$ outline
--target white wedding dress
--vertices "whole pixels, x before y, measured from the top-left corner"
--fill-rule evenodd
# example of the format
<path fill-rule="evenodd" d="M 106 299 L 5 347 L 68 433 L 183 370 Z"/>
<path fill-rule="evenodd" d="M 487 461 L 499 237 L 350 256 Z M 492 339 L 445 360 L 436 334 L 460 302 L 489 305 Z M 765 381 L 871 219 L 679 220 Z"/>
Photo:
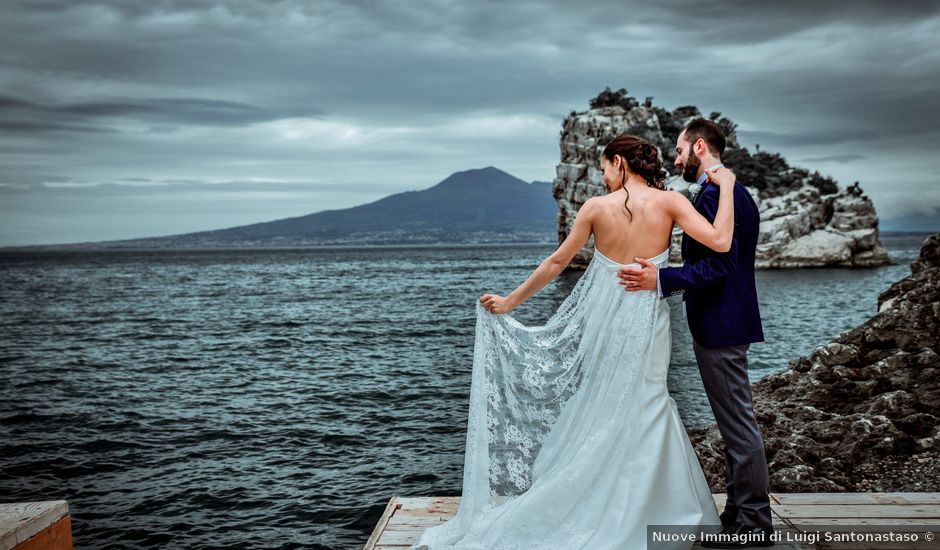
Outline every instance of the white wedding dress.
<path fill-rule="evenodd" d="M 477 318 L 462 496 L 453 519 L 425 530 L 409 550 L 576 550 L 634 550 L 647 548 L 647 525 L 719 526 L 707 531 L 721 528 L 711 493 L 666 384 L 671 340 L 668 304 L 653 291 L 625 292 L 616 275 L 620 265 L 595 250 L 592 261 L 571 292 L 544 326 L 526 327 L 509 315 L 493 315 L 477 301 Z M 649 260 L 663 268 L 668 261 L 668 250 Z M 655 548 L 690 548 L 692 543 L 672 544 Z"/>

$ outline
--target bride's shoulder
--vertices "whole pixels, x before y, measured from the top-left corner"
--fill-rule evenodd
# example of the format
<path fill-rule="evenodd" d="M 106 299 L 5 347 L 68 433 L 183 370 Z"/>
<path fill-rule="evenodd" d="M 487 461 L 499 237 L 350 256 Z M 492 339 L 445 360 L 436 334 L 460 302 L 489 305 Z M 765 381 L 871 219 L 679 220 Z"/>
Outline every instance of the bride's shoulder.
<path fill-rule="evenodd" d="M 586 199 L 580 208 L 580 210 L 590 210 L 595 209 L 602 208 L 610 202 L 610 195 L 599 195 L 597 196 L 593 196 Z"/>
<path fill-rule="evenodd" d="M 654 194 L 652 196 L 657 200 L 666 203 L 670 203 L 680 199 L 685 199 L 687 200 L 683 194 L 677 191 L 668 189 L 662 190 L 656 189 Z"/>
<path fill-rule="evenodd" d="M 599 195 L 588 198 L 583 204 L 581 208 L 582 211 L 590 211 L 597 214 L 618 210 L 623 203 L 623 197 L 610 194 L 605 195 Z"/>
<path fill-rule="evenodd" d="M 599 209 L 604 207 L 600 201 L 602 197 L 598 196 L 587 198 L 578 209 L 576 216 L 576 218 L 580 218 L 589 219 L 594 217 Z"/>
<path fill-rule="evenodd" d="M 667 212 L 673 213 L 687 204 L 691 204 L 688 198 L 679 191 L 671 190 L 659 190 L 655 195 L 658 207 Z"/>

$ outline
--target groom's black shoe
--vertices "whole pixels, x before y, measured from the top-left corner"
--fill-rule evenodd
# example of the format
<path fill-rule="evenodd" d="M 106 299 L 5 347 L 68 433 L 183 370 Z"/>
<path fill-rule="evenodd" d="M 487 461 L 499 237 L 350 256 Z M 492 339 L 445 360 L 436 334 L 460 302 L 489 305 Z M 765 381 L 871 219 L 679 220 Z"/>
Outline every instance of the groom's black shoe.
<path fill-rule="evenodd" d="M 732 523 L 726 523 L 724 518 L 722 518 L 722 530 L 719 532 L 714 534 L 704 533 L 702 540 L 702 547 L 715 547 L 711 545 L 717 542 L 726 541 L 730 540 L 730 536 L 736 532 L 738 528 L 738 524 L 735 519 L 730 522 Z"/>
<path fill-rule="evenodd" d="M 721 523 L 723 529 L 727 528 L 732 525 L 736 523 L 737 519 L 737 510 L 731 510 L 726 508 L 719 516 Z"/>
<path fill-rule="evenodd" d="M 766 527 L 747 525 L 735 522 L 716 534 L 704 534 L 701 544 L 702 547 L 727 549 L 755 547 L 768 547 L 773 546 L 774 542 L 771 538 L 773 527 Z"/>

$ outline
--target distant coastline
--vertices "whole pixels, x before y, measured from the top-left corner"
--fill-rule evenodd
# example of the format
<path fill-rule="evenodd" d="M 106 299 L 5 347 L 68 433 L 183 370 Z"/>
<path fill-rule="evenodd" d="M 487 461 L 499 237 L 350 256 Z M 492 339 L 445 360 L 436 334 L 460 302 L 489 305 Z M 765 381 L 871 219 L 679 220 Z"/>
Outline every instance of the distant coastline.
<path fill-rule="evenodd" d="M 546 240 L 539 241 L 483 242 L 396 243 L 380 244 L 295 245 L 278 246 L 272 245 L 246 246 L 220 246 L 216 247 L 202 246 L 189 247 L 185 246 L 152 247 L 144 246 L 130 246 L 126 247 L 110 246 L 100 246 L 99 242 L 40 245 L 23 245 L 8 247 L 0 247 L 0 253 L 42 252 L 193 252 L 283 250 L 330 250 L 409 249 L 475 248 L 484 247 L 518 247 L 558 245 L 557 241 Z M 929 236 L 937 231 L 892 231 L 880 231 L 881 236 L 903 237 L 908 236 Z M 100 241 L 101 244 L 114 241 Z"/>
<path fill-rule="evenodd" d="M 32 245 L 0 246 L 0 253 L 13 252 L 92 252 L 119 251 L 138 252 L 146 251 L 157 252 L 162 250 L 175 252 L 190 251 L 279 250 L 345 250 L 352 249 L 363 250 L 374 249 L 427 248 L 476 248 L 482 246 L 497 246 L 501 247 L 557 245 L 557 241 L 547 239 L 539 241 L 448 242 L 424 243 L 353 244 L 296 245 L 277 246 L 271 245 L 245 246 L 172 246 L 160 247 L 138 246 L 101 246 L 105 243 L 111 243 L 115 241 L 99 241 L 83 243 L 42 244 Z M 931 235 L 937 231 L 880 231 L 881 236 L 904 236 Z"/>
<path fill-rule="evenodd" d="M 447 243 L 403 244 L 323 245 L 309 245 L 275 246 L 267 245 L 257 246 L 191 247 L 180 246 L 176 247 L 104 247 L 76 245 L 29 245 L 14 247 L 0 247 L 0 253 L 13 252 L 34 252 L 38 251 L 63 252 L 140 252 L 233 251 L 292 250 L 348 250 L 389 249 L 460 248 L 545 246 L 557 245 L 557 242 L 547 241 L 539 242 L 504 242 L 482 243 Z"/>

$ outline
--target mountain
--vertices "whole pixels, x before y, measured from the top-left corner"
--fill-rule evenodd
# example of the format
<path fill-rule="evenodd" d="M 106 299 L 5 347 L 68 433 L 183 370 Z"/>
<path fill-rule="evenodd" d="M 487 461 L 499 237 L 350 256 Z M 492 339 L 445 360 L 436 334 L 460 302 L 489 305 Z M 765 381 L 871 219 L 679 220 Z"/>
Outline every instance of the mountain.
<path fill-rule="evenodd" d="M 550 182 L 526 182 L 494 167 L 456 172 L 429 189 L 397 193 L 367 204 L 345 209 L 322 211 L 302 216 L 215 230 L 151 238 L 85 243 L 81 246 L 114 248 L 239 247 L 336 245 L 413 244 L 493 242 L 555 242 L 557 207 L 552 197 Z"/>

